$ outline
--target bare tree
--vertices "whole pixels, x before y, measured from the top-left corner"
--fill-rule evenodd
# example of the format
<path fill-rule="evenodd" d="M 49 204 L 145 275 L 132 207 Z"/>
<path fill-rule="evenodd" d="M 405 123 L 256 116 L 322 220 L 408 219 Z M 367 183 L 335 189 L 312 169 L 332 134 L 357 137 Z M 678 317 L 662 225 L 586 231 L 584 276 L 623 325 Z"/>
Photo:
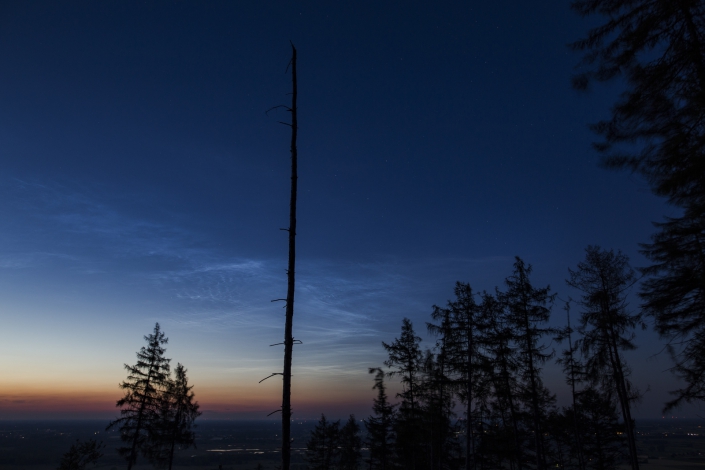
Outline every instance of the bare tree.
<path fill-rule="evenodd" d="M 298 341 L 294 339 L 293 332 L 294 297 L 295 293 L 295 247 L 296 225 L 297 185 L 298 176 L 297 169 L 297 81 L 296 66 L 297 52 L 292 42 L 292 57 L 289 63 L 292 73 L 292 102 L 291 106 L 280 105 L 270 109 L 282 108 L 291 113 L 291 123 L 279 122 L 291 127 L 291 142 L 290 146 L 291 158 L 291 182 L 289 227 L 284 229 L 288 234 L 287 299 L 277 299 L 272 301 L 286 300 L 285 327 L 284 343 L 276 343 L 285 345 L 283 372 L 271 374 L 260 382 L 275 375 L 282 375 L 283 379 L 282 405 L 280 410 L 282 414 L 282 470 L 289 470 L 291 458 L 291 373 L 293 350 L 293 344 Z"/>
<path fill-rule="evenodd" d="M 291 61 L 292 79 L 292 105 L 289 109 L 292 115 L 291 128 L 291 191 L 290 200 L 289 247 L 287 277 L 288 277 L 286 307 L 285 334 L 284 347 L 285 345 L 283 380 L 282 416 L 282 470 L 289 470 L 291 445 L 290 430 L 291 414 L 291 375 L 292 357 L 294 340 L 292 331 L 294 308 L 295 280 L 295 247 L 296 225 L 297 179 L 297 97 L 296 50 L 292 43 L 292 57 Z"/>

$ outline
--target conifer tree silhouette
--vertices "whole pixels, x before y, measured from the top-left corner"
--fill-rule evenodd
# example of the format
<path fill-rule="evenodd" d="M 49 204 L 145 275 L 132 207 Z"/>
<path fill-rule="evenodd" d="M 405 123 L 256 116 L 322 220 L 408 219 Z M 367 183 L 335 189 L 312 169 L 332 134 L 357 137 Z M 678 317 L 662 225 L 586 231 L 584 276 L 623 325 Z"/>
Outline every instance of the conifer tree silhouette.
<path fill-rule="evenodd" d="M 491 378 L 494 400 L 495 413 L 504 426 L 499 437 L 505 437 L 511 442 L 503 443 L 496 442 L 494 446 L 496 450 L 507 449 L 506 455 L 498 455 L 498 460 L 502 461 L 506 457 L 510 459 L 510 464 L 520 470 L 525 466 L 524 433 L 520 426 L 521 416 L 519 405 L 519 389 L 518 376 L 520 365 L 518 354 L 518 349 L 513 347 L 514 335 L 511 325 L 507 322 L 504 305 L 497 299 L 501 293 L 491 294 L 483 291 L 480 307 L 481 314 L 486 325 L 483 341 L 488 357 L 487 361 L 492 367 L 489 374 Z M 485 444 L 484 448 L 490 447 Z"/>
<path fill-rule="evenodd" d="M 116 402 L 116 406 L 121 408 L 120 417 L 109 424 L 107 429 L 119 426 L 121 438 L 127 445 L 118 449 L 119 454 L 127 460 L 127 468 L 130 470 L 137 460 L 138 453 L 148 452 L 150 441 L 154 439 L 154 434 L 158 432 L 158 425 L 163 395 L 167 385 L 170 371 L 169 364 L 170 359 L 163 357 L 166 350 L 163 346 L 169 342 L 156 322 L 153 333 L 143 337 L 147 342 L 147 347 L 143 346 L 137 354 L 137 363 L 133 366 L 123 365 L 128 372 L 127 379 L 120 384 L 120 388 L 125 390 L 125 396 Z"/>
<path fill-rule="evenodd" d="M 662 230 L 652 237 L 652 243 L 642 245 L 642 252 L 655 264 L 641 270 L 648 278 L 641 284 L 640 295 L 643 301 L 642 307 L 644 312 L 655 318 L 655 330 L 668 341 L 668 349 L 675 363 L 673 370 L 686 384 L 683 388 L 673 391 L 674 399 L 666 403 L 665 409 L 669 410 L 685 402 L 691 403 L 705 400 L 705 214 L 696 214 L 692 210 L 690 216 L 669 219 L 665 222 L 654 224 Z"/>
<path fill-rule="evenodd" d="M 627 436 L 630 464 L 633 470 L 639 470 L 633 421 L 631 415 L 631 403 L 638 394 L 628 380 L 630 370 L 623 357 L 621 351 L 636 349 L 633 341 L 635 327 L 641 324 L 641 315 L 628 312 L 626 298 L 628 289 L 633 285 L 635 276 L 625 255 L 603 250 L 596 246 L 587 246 L 585 261 L 579 263 L 575 271 L 569 270 L 570 277 L 566 282 L 583 293 L 579 303 L 582 308 L 579 330 L 583 337 L 577 342 L 586 360 L 585 371 L 592 384 L 601 386 L 606 392 L 616 394 L 620 406 Z"/>
<path fill-rule="evenodd" d="M 565 307 L 567 318 L 567 325 L 565 329 L 561 330 L 555 339 L 560 342 L 567 338 L 568 340 L 568 349 L 564 350 L 557 362 L 563 366 L 563 371 L 566 376 L 566 382 L 571 388 L 572 410 L 572 435 L 574 439 L 574 447 L 578 462 L 578 469 L 585 470 L 585 463 L 583 455 L 580 428 L 578 421 L 578 417 L 580 412 L 578 404 L 578 394 L 577 385 L 585 380 L 584 366 L 577 356 L 579 351 L 572 337 L 574 331 L 571 326 L 570 317 L 570 301 L 567 301 Z"/>
<path fill-rule="evenodd" d="M 401 336 L 391 344 L 381 343 L 389 355 L 385 365 L 393 370 L 386 374 L 391 377 L 399 376 L 404 389 L 396 395 L 401 399 L 398 411 L 395 429 L 397 454 L 403 467 L 408 469 L 423 468 L 422 460 L 424 456 L 420 449 L 422 445 L 421 438 L 423 430 L 422 425 L 422 412 L 420 400 L 423 368 L 423 359 L 420 347 L 421 338 L 415 334 L 412 323 L 408 318 L 403 318 Z"/>
<path fill-rule="evenodd" d="M 542 337 L 556 332 L 551 328 L 539 326 L 548 321 L 554 296 L 550 294 L 550 287 L 542 288 L 533 288 L 529 278 L 533 268 L 525 264 L 521 258 L 516 257 L 513 274 L 505 280 L 507 291 L 501 294 L 500 299 L 507 309 L 507 321 L 515 333 L 514 339 L 520 351 L 521 357 L 521 374 L 525 383 L 522 394 L 531 414 L 531 426 L 534 438 L 534 445 L 536 468 L 542 470 L 546 468 L 545 451 L 544 453 L 542 423 L 545 419 L 549 397 L 545 394 L 540 374 L 542 365 L 553 356 L 553 351 L 549 351 L 547 346 L 540 344 Z"/>
<path fill-rule="evenodd" d="M 454 291 L 456 299 L 448 302 L 446 309 L 435 306 L 431 317 L 439 324 L 427 323 L 429 332 L 439 337 L 436 347 L 440 350 L 438 358 L 443 359 L 440 376 L 447 385 L 452 385 L 458 395 L 465 404 L 465 469 L 470 470 L 474 465 L 475 455 L 474 427 L 475 417 L 473 413 L 473 403 L 475 399 L 475 391 L 484 381 L 482 377 L 483 359 L 479 351 L 481 330 L 479 309 L 474 299 L 471 285 L 457 281 Z M 447 389 L 449 399 L 453 389 L 447 386 L 440 391 Z M 441 403 L 445 399 L 441 395 Z"/>
<path fill-rule="evenodd" d="M 307 442 L 306 459 L 311 470 L 331 470 L 336 468 L 339 457 L 340 431 L 339 421 L 329 422 L 322 413 L 321 418 L 311 433 L 309 440 Z"/>
<path fill-rule="evenodd" d="M 151 462 L 158 466 L 164 466 L 172 470 L 174 453 L 177 446 L 183 449 L 195 446 L 194 420 L 200 415 L 198 403 L 194 401 L 193 385 L 189 385 L 186 370 L 180 362 L 174 370 L 174 379 L 169 379 L 162 397 L 162 402 L 155 432 L 151 436 L 148 455 Z"/>
<path fill-rule="evenodd" d="M 597 470 L 616 469 L 623 460 L 624 439 L 620 436 L 624 433 L 625 426 L 619 423 L 615 403 L 607 394 L 592 387 L 588 387 L 580 393 L 577 400 L 577 407 L 572 407 L 566 412 L 576 414 L 580 424 L 581 440 L 581 451 L 585 456 L 585 468 Z"/>
<path fill-rule="evenodd" d="M 642 272 L 649 277 L 641 286 L 644 312 L 654 317 L 656 331 L 669 341 L 669 350 L 675 362 L 674 372 L 686 381 L 686 386 L 674 392 L 676 398 L 665 406 L 669 409 L 685 402 L 705 400 L 705 128 L 702 124 L 705 120 L 705 3 L 695 0 L 574 0 L 572 6 L 581 16 L 603 16 L 604 23 L 592 29 L 585 38 L 573 44 L 574 49 L 584 52 L 583 71 L 573 80 L 576 87 L 584 89 L 593 81 L 625 80 L 627 88 L 612 108 L 612 116 L 592 127 L 604 140 L 595 145 L 607 167 L 629 169 L 644 176 L 654 193 L 665 198 L 680 210 L 680 214 L 655 224 L 658 231 L 649 243 L 642 245 L 643 252 L 653 263 Z"/>
<path fill-rule="evenodd" d="M 384 380 L 385 374 L 381 368 L 369 368 L 369 374 L 375 374 L 374 380 L 375 384 L 372 388 L 377 390 L 377 396 L 374 400 L 373 409 L 373 414 L 364 422 L 367 433 L 365 444 L 369 451 L 369 458 L 368 463 L 370 470 L 389 470 L 393 468 L 393 461 L 394 439 L 393 430 L 395 418 L 395 405 L 389 403 Z"/>
<path fill-rule="evenodd" d="M 341 427 L 339 435 L 339 462 L 337 468 L 340 470 L 358 470 L 362 456 L 361 450 L 362 446 L 362 439 L 360 435 L 360 427 L 355 419 L 354 415 L 350 415 L 348 421 Z"/>

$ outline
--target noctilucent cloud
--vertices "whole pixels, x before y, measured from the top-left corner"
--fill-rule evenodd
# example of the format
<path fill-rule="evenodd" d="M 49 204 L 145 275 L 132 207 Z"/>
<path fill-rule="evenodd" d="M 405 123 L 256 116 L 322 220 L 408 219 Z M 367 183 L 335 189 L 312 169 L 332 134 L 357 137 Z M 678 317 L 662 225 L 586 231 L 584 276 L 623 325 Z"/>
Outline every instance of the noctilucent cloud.
<path fill-rule="evenodd" d="M 673 213 L 637 176 L 601 169 L 588 125 L 606 117 L 621 89 L 619 82 L 578 94 L 569 82 L 581 57 L 567 47 L 595 24 L 572 13 L 565 1 L 521 2 L 502 0 L 491 2 L 162 2 L 4 2 L 0 7 L 0 313 L 0 418 L 115 416 L 120 381 L 157 321 L 170 339 L 166 356 L 185 365 L 205 418 L 260 418 L 281 406 L 281 379 L 259 380 L 281 369 L 283 334 L 283 304 L 270 301 L 285 296 L 287 243 L 289 180 L 289 136 L 285 113 L 265 110 L 288 101 L 290 39 L 299 54 L 299 170 L 298 257 L 294 336 L 304 342 L 294 350 L 293 404 L 295 417 L 369 415 L 374 394 L 368 368 L 381 366 L 386 356 L 380 343 L 398 336 L 403 317 L 410 317 L 430 348 L 434 340 L 425 334 L 432 307 L 451 299 L 455 281 L 470 282 L 477 292 L 501 287 L 517 255 L 534 266 L 534 285 L 550 285 L 562 300 L 578 296 L 565 285 L 568 269 L 583 259 L 587 244 L 623 250 L 636 268 L 647 263 L 637 250 L 653 231 L 651 223 Z M 678 384 L 667 370 L 671 364 L 654 332 L 637 331 L 638 350 L 628 354 L 635 385 L 646 394 L 635 416 L 660 417 L 661 406 Z M 546 384 L 567 404 L 566 388 L 559 367 L 549 362 L 544 370 Z M 556 301 L 551 324 L 564 325 L 563 301 Z"/>

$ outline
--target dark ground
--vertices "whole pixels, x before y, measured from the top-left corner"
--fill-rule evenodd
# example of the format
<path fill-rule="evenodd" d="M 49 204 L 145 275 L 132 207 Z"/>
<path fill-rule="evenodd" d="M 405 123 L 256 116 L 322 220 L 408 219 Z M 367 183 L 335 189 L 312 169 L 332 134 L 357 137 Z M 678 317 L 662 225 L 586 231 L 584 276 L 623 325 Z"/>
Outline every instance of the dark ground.
<path fill-rule="evenodd" d="M 92 438 L 106 443 L 103 457 L 95 468 L 102 470 L 117 470 L 125 467 L 125 462 L 115 450 L 120 444 L 118 431 L 105 431 L 106 421 L 0 421 L 0 470 L 43 470 L 56 469 L 62 456 L 78 438 L 83 441 Z M 201 421 L 197 429 L 196 447 L 176 452 L 174 464 L 177 468 L 227 470 L 254 469 L 260 462 L 266 469 L 273 468 L 279 461 L 280 423 L 275 421 Z M 293 451 L 292 462 L 301 466 L 305 443 L 316 422 L 312 420 L 292 422 Z M 135 470 L 152 469 L 147 461 L 139 460 Z"/>
<path fill-rule="evenodd" d="M 94 468 L 100 470 L 119 470 L 124 468 L 126 462 L 117 455 L 116 449 L 120 443 L 117 431 L 105 431 L 106 421 L 14 421 L 0 420 L 0 470 L 45 470 L 56 469 L 61 457 L 77 439 L 86 440 L 92 438 L 106 443 L 104 456 Z M 175 468 L 185 470 L 234 470 L 255 469 L 259 463 L 266 469 L 274 469 L 279 462 L 280 423 L 275 421 L 223 421 L 205 420 L 198 423 L 196 448 L 178 451 L 175 457 Z M 705 468 L 705 420 L 669 420 L 637 421 L 638 445 L 640 454 L 648 456 L 649 462 L 643 464 L 644 469 L 655 470 Z M 292 461 L 294 469 L 304 469 L 303 452 L 310 433 L 317 421 L 294 421 L 292 428 L 292 435 L 294 439 Z M 139 470 L 153 469 L 148 462 L 141 460 L 134 469 Z"/>

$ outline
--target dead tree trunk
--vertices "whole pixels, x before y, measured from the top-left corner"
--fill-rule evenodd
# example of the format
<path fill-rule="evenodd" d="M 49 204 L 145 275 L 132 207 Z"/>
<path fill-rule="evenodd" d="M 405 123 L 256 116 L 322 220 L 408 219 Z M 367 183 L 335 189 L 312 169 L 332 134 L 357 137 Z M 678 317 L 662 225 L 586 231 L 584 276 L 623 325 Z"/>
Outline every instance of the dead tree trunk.
<path fill-rule="evenodd" d="M 290 470 L 291 446 L 291 377 L 292 357 L 294 340 L 292 331 L 294 308 L 295 278 L 295 247 L 296 225 L 297 179 L 297 88 L 296 61 L 296 49 L 292 43 L 292 57 L 291 61 L 292 79 L 292 104 L 289 110 L 292 116 L 291 125 L 291 181 L 290 212 L 288 234 L 289 248 L 288 252 L 286 312 L 285 325 L 283 383 L 282 408 L 282 470 Z"/>

